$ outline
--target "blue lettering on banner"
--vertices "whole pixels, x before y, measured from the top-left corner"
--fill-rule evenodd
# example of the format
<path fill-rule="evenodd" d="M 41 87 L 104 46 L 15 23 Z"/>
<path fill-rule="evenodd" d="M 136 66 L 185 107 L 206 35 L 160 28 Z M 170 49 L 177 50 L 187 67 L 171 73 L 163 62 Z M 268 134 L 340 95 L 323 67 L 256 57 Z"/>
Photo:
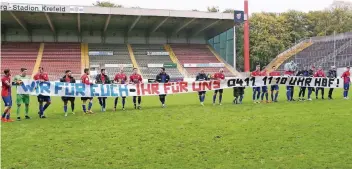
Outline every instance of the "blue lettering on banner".
<path fill-rule="evenodd" d="M 109 89 L 108 85 L 100 85 L 101 93 L 100 91 L 101 95 L 101 96 L 105 97 L 110 96 L 110 87 Z M 105 90 L 106 88 L 106 92 Z"/>
<path fill-rule="evenodd" d="M 85 84 L 81 83 L 76 83 L 75 86 L 76 91 L 75 94 L 77 96 L 82 95 L 80 96 L 85 96 Z"/>
<path fill-rule="evenodd" d="M 93 97 L 94 96 L 100 96 L 98 92 L 97 94 L 95 91 L 95 87 L 96 88 L 99 86 L 97 84 L 91 84 L 90 87 L 91 96 Z"/>
<path fill-rule="evenodd" d="M 116 89 L 117 85 L 113 84 L 111 84 L 110 87 L 111 92 L 111 96 L 116 97 L 120 96 L 118 94 L 117 92 L 116 94 L 114 89 Z"/>
<path fill-rule="evenodd" d="M 65 95 L 68 96 L 74 96 L 74 92 L 75 94 L 74 89 L 74 85 L 71 84 L 73 83 L 64 83 L 65 85 Z"/>
<path fill-rule="evenodd" d="M 54 84 L 54 90 L 55 94 L 58 94 L 60 90 L 62 90 L 63 83 L 57 82 L 55 83 Z"/>
<path fill-rule="evenodd" d="M 119 85 L 119 92 L 120 96 L 129 96 L 128 91 L 129 91 L 127 85 Z"/>
<path fill-rule="evenodd" d="M 41 82 L 40 85 L 40 90 L 41 88 L 40 93 L 42 94 L 46 93 L 45 92 L 49 94 L 50 94 L 50 84 L 51 86 L 50 82 Z"/>
<path fill-rule="evenodd" d="M 35 90 L 36 83 L 37 82 L 33 81 L 28 85 L 25 85 L 23 82 L 21 86 L 22 88 L 25 92 L 33 92 L 34 88 Z"/>

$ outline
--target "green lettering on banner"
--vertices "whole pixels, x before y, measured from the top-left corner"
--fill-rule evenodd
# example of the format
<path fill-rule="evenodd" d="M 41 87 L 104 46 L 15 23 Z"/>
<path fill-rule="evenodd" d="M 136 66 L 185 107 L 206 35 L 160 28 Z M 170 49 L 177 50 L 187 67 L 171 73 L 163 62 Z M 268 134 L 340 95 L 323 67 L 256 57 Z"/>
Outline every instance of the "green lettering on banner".
<path fill-rule="evenodd" d="M 164 63 L 164 67 L 167 68 L 177 68 L 177 64 L 173 63 Z"/>

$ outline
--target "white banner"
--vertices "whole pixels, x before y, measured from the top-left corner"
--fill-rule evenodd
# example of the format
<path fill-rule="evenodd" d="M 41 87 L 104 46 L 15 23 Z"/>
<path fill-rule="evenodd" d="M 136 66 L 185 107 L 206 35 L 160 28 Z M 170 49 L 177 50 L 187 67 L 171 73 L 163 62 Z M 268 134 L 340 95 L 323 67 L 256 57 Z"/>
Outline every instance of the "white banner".
<path fill-rule="evenodd" d="M 226 65 L 223 63 L 186 63 L 185 62 L 184 67 L 188 68 L 199 67 L 223 67 Z"/>
<path fill-rule="evenodd" d="M 169 56 L 169 52 L 151 52 L 147 51 L 147 55 L 150 56 L 150 55 L 157 56 Z"/>
<path fill-rule="evenodd" d="M 160 68 L 164 66 L 164 64 L 147 64 L 147 67 L 154 68 Z"/>
<path fill-rule="evenodd" d="M 172 94 L 196 92 L 238 87 L 257 87 L 275 85 L 301 86 L 308 87 L 343 88 L 343 80 L 340 78 L 335 79 L 323 78 L 301 77 L 273 77 L 267 76 L 265 77 L 233 78 L 220 81 L 196 81 L 190 82 L 182 81 L 184 82 L 156 83 L 128 84 L 121 85 L 123 84 L 95 84 L 87 85 L 80 83 L 45 82 L 34 81 L 30 80 L 24 81 L 22 85 L 17 87 L 17 93 L 20 94 L 43 95 L 52 96 L 84 97 L 107 97 L 130 96 L 147 96 L 165 94 Z"/>

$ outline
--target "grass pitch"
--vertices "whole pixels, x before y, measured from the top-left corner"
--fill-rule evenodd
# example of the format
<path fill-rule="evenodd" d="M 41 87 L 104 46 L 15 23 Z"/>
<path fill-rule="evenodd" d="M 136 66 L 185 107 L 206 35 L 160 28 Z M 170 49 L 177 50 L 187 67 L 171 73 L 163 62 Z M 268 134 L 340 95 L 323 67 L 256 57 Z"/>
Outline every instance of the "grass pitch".
<path fill-rule="evenodd" d="M 41 119 L 37 116 L 38 104 L 35 97 L 31 98 L 30 120 L 23 120 L 19 122 L 1 124 L 2 168 L 141 168 L 280 168 L 352 168 L 352 113 L 351 100 L 342 100 L 342 90 L 335 90 L 335 100 L 314 100 L 310 102 L 285 102 L 283 89 L 280 95 L 279 103 L 263 104 L 253 104 L 251 100 L 251 91 L 247 88 L 243 105 L 232 105 L 232 88 L 225 91 L 222 106 L 211 104 L 213 91 L 207 93 L 205 107 L 201 107 L 196 93 L 167 96 L 167 108 L 161 109 L 158 97 L 151 96 L 142 98 L 143 110 L 133 110 L 132 98 L 127 98 L 126 111 L 112 112 L 113 98 L 108 99 L 108 111 L 101 114 L 97 99 L 94 100 L 94 110 L 97 114 L 87 115 L 82 114 L 80 99 L 76 99 L 76 115 L 69 114 L 65 119 L 63 112 L 63 103 L 59 97 L 52 97 L 53 103 L 46 112 L 48 119 Z M 16 105 L 12 111 L 12 119 L 16 118 Z"/>

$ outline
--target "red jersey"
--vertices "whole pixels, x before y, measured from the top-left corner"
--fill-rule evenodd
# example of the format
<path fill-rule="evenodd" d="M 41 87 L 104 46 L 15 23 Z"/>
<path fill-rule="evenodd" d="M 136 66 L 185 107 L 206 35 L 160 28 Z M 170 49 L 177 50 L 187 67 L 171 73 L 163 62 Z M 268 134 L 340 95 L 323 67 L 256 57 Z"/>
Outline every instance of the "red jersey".
<path fill-rule="evenodd" d="M 269 76 L 280 76 L 280 72 L 274 71 L 272 72 L 271 73 L 270 71 Z"/>
<path fill-rule="evenodd" d="M 251 76 L 261 76 L 261 72 L 259 71 L 253 71 L 251 74 Z"/>
<path fill-rule="evenodd" d="M 286 71 L 285 70 L 284 75 L 293 76 L 294 74 L 294 72 L 290 71 Z"/>
<path fill-rule="evenodd" d="M 344 79 L 344 83 L 347 84 L 349 84 L 351 82 L 350 77 L 351 75 L 349 71 L 345 71 L 342 75 L 341 77 Z"/>
<path fill-rule="evenodd" d="M 138 83 L 142 83 L 142 79 L 141 75 L 137 74 L 132 74 L 130 77 L 130 82 L 137 84 Z"/>
<path fill-rule="evenodd" d="M 323 70 L 318 70 L 314 75 L 314 77 L 326 77 L 326 76 Z"/>
<path fill-rule="evenodd" d="M 11 77 L 9 76 L 3 76 L 1 80 L 2 84 L 2 88 L 1 95 L 2 97 L 11 96 Z"/>
<path fill-rule="evenodd" d="M 81 77 L 81 83 L 83 83 L 87 85 L 88 85 L 92 84 L 90 83 L 90 79 L 88 75 L 87 74 L 83 74 Z"/>
<path fill-rule="evenodd" d="M 126 74 L 122 73 L 117 73 L 115 76 L 114 81 L 118 82 L 120 84 L 125 84 L 127 80 L 127 78 Z"/>
<path fill-rule="evenodd" d="M 217 80 L 224 80 L 225 79 L 225 75 L 222 73 L 219 72 L 214 74 L 214 79 Z"/>
<path fill-rule="evenodd" d="M 48 74 L 44 72 L 45 73 L 37 73 L 34 77 L 33 76 L 34 80 L 38 80 L 49 81 Z"/>
<path fill-rule="evenodd" d="M 71 81 L 70 77 L 65 76 L 67 77 L 65 77 L 65 82 L 70 83 Z"/>
<path fill-rule="evenodd" d="M 266 72 L 265 70 L 261 72 L 261 76 L 267 76 L 267 70 Z"/>

